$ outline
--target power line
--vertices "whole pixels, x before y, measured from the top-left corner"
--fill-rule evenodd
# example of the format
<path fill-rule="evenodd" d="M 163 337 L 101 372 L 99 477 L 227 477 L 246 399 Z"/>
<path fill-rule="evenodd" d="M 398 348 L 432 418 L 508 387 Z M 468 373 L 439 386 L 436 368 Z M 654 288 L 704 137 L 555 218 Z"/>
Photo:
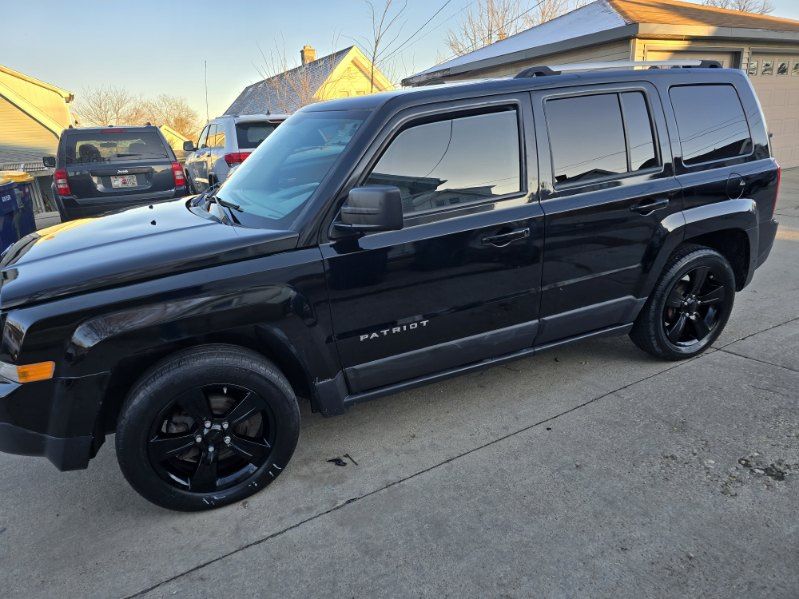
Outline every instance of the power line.
<path fill-rule="evenodd" d="M 393 50 L 386 56 L 381 59 L 383 60 L 387 60 L 401 50 L 405 46 L 442 12 L 446 6 L 450 4 L 453 0 L 446 0 L 443 5 L 414 32 L 402 43 Z"/>

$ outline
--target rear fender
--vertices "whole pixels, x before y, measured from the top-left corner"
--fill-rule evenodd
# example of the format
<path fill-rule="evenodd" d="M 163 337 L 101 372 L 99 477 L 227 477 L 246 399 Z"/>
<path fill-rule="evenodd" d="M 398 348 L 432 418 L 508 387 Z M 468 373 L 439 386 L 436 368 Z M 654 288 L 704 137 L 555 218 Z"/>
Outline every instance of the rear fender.
<path fill-rule="evenodd" d="M 756 266 L 758 241 L 758 219 L 757 204 L 754 200 L 741 198 L 723 201 L 695 207 L 672 215 L 664 222 L 664 239 L 654 239 L 650 247 L 656 255 L 640 290 L 640 297 L 647 297 L 655 286 L 669 258 L 680 244 L 706 235 L 725 230 L 740 230 L 746 234 L 749 246 L 749 263 L 746 278 L 741 287 L 747 285 L 751 280 Z"/>

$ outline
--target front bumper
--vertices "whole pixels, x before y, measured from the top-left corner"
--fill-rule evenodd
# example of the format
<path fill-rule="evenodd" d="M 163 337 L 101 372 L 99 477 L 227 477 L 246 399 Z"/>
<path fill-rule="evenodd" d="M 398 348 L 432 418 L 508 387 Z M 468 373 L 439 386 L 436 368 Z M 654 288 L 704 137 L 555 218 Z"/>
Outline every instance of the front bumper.
<path fill-rule="evenodd" d="M 104 434 L 96 426 L 100 407 L 108 377 L 108 372 L 76 378 L 56 378 L 45 381 L 21 384 L 0 379 L 0 451 L 14 454 L 47 457 L 59 470 L 72 470 L 86 468 L 104 440 Z"/>

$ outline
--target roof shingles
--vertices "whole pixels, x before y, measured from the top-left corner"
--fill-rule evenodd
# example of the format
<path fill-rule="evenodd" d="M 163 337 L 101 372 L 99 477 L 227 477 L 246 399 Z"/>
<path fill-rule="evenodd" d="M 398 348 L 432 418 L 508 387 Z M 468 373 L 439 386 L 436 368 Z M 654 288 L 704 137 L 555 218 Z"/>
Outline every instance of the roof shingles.
<path fill-rule="evenodd" d="M 225 112 L 226 115 L 282 113 L 292 113 L 308 103 L 323 85 L 340 62 L 354 48 L 351 46 L 342 50 L 253 84 L 245 88 Z"/>
<path fill-rule="evenodd" d="M 628 23 L 646 23 L 670 25 L 709 26 L 749 29 L 761 29 L 781 31 L 799 31 L 799 21 L 720 8 L 675 0 L 606 0 Z"/>

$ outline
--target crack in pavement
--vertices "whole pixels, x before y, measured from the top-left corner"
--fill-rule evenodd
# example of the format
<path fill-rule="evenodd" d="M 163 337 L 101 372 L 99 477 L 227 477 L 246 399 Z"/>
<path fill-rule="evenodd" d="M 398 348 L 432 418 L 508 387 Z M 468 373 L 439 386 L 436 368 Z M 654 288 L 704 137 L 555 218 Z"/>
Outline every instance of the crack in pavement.
<path fill-rule="evenodd" d="M 528 425 L 447 459 L 356 497 L 351 498 L 328 509 L 308 517 L 287 527 L 209 560 L 128 596 L 124 599 L 132 599 L 143 596 L 167 584 L 198 571 L 208 566 L 256 546 L 260 545 L 311 522 L 337 511 L 344 507 L 379 493 L 494 445 L 574 412 L 612 395 L 681 367 L 702 359 L 719 351 L 758 362 L 762 361 L 725 350 L 725 347 L 756 335 L 790 323 L 799 319 L 797 316 L 784 322 L 767 328 L 716 348 L 711 346 L 708 350 L 697 356 L 677 363 L 664 369 L 599 395 L 573 407 L 547 418 Z M 785 368 L 779 365 L 763 362 L 768 365 Z"/>
<path fill-rule="evenodd" d="M 722 348 L 718 348 L 717 351 L 718 351 L 739 357 L 757 362 L 762 364 L 787 370 L 795 373 L 799 373 L 799 370 L 786 366 L 778 364 L 764 360 L 741 354 L 727 349 Z"/>

